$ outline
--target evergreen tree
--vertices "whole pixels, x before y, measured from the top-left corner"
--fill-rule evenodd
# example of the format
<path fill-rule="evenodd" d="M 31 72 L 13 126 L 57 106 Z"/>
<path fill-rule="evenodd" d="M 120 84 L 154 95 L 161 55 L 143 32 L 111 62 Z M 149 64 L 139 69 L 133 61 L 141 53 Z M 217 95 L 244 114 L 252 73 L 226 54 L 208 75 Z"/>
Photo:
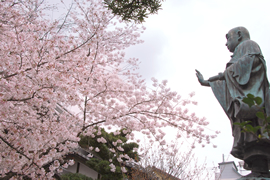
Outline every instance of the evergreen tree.
<path fill-rule="evenodd" d="M 122 180 L 124 176 L 125 176 L 123 172 L 127 171 L 127 174 L 130 170 L 126 168 L 123 162 L 131 158 L 137 161 L 139 160 L 137 152 L 133 150 L 140 146 L 136 143 L 127 143 L 127 138 L 125 137 L 127 134 L 125 129 L 112 133 L 108 133 L 102 128 L 96 128 L 95 137 L 85 136 L 81 136 L 81 139 L 79 143 L 81 147 L 85 148 L 89 148 L 93 153 L 93 158 L 87 161 L 87 165 L 102 175 L 102 180 L 107 180 L 111 179 L 118 180 Z"/>
<path fill-rule="evenodd" d="M 76 173 L 67 173 L 69 174 L 65 174 L 61 176 L 61 180 L 93 180 L 93 179 L 82 174 Z"/>
<path fill-rule="evenodd" d="M 144 22 L 146 17 L 147 19 L 148 15 L 157 13 L 161 8 L 161 2 L 164 0 L 105 0 L 104 2 L 108 8 L 112 10 L 113 14 L 115 14 L 121 16 L 123 20 L 127 20 L 128 21 L 133 20 L 138 23 Z"/>

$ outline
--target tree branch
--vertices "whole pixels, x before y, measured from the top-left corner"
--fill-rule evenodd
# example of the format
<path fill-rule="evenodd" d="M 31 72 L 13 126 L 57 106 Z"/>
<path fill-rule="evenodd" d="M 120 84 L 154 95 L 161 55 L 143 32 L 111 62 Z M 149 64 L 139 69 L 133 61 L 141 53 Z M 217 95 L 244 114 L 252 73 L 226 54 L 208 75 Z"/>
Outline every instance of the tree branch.
<path fill-rule="evenodd" d="M 58 59 L 63 56 L 72 52 L 78 49 L 84 45 L 95 36 L 96 32 L 93 34 L 93 35 L 80 45 L 71 50 L 68 51 L 57 57 L 55 58 Z"/>

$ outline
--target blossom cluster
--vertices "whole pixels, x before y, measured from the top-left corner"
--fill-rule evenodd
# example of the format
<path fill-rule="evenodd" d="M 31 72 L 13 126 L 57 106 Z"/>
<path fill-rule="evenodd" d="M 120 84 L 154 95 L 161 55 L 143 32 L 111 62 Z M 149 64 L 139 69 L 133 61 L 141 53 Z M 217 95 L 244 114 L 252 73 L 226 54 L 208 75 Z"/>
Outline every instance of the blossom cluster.
<path fill-rule="evenodd" d="M 135 139 L 133 131 L 138 131 L 151 140 L 165 145 L 163 127 L 173 127 L 201 142 L 210 143 L 211 136 L 204 132 L 204 127 L 208 124 L 205 119 L 189 113 L 185 106 L 196 102 L 189 99 L 183 99 L 177 93 L 168 88 L 166 79 L 160 83 L 153 78 L 153 89 L 147 88 L 145 81 L 134 70 L 138 69 L 138 59 L 125 59 L 124 51 L 127 47 L 143 42 L 138 38 L 145 28 L 140 26 L 121 21 L 108 10 L 101 1 L 92 0 L 84 1 L 74 0 L 73 6 L 69 8 L 63 18 L 52 20 L 44 15 L 50 6 L 41 0 L 29 1 L 4 0 L 0 4 L 0 107 L 0 177 L 9 174 L 14 178 L 28 176 L 34 179 L 52 178 L 55 172 L 72 165 L 72 161 L 67 163 L 62 157 L 78 146 L 81 134 L 93 137 L 101 135 L 100 129 L 95 130 L 94 126 L 100 126 L 119 129 L 125 128 L 124 134 L 131 140 Z M 112 152 L 122 151 L 121 139 L 113 143 L 116 149 L 111 149 Z M 100 143 L 107 143 L 105 136 L 96 140 Z M 99 152 L 100 148 L 92 147 L 89 149 Z M 115 171 L 114 165 L 110 164 L 111 171 Z M 121 134 L 117 130 L 114 135 Z M 127 172 L 123 167 L 122 171 Z M 73 113 L 72 109 L 77 109 Z"/>

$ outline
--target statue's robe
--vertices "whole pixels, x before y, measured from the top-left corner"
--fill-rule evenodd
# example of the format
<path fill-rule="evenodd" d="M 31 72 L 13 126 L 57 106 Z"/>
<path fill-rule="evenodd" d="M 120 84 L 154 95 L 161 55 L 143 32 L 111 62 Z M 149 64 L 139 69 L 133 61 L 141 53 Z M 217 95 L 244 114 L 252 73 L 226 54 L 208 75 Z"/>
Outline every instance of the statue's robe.
<path fill-rule="evenodd" d="M 209 83 L 215 95 L 231 122 L 232 130 L 234 141 L 231 154 L 237 158 L 245 160 L 245 156 L 250 156 L 250 153 L 247 155 L 248 150 L 249 146 L 256 145 L 257 137 L 249 133 L 245 133 L 241 132 L 240 126 L 237 126 L 232 123 L 238 122 L 251 121 L 251 125 L 255 126 L 259 126 L 263 127 L 257 132 L 257 135 L 262 134 L 264 125 L 261 119 L 257 118 L 256 114 L 263 106 L 267 115 L 270 116 L 269 85 L 266 73 L 266 66 L 264 58 L 257 43 L 251 40 L 246 40 L 238 45 L 235 50 L 231 60 L 227 63 L 225 71 L 219 75 L 223 79 Z M 252 106 L 251 108 L 241 100 L 249 93 L 259 97 L 262 98 L 262 102 L 260 106 Z M 261 154 L 269 158 L 270 151 Z M 245 167 L 250 168 L 250 164 L 247 163 Z M 269 139 L 267 136 L 265 139 Z M 269 148 L 270 144 L 268 144 Z"/>

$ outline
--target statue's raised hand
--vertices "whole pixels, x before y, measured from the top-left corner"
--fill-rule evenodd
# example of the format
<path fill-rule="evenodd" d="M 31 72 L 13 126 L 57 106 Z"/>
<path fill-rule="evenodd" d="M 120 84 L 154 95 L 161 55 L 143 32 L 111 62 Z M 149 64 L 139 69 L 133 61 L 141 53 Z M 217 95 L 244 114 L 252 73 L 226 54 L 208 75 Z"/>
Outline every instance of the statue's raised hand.
<path fill-rule="evenodd" d="M 198 79 L 198 81 L 199 81 L 201 85 L 206 86 L 210 86 L 209 83 L 210 82 L 206 80 L 205 81 L 203 76 L 198 70 L 194 70 L 196 71 L 196 75 Z"/>

